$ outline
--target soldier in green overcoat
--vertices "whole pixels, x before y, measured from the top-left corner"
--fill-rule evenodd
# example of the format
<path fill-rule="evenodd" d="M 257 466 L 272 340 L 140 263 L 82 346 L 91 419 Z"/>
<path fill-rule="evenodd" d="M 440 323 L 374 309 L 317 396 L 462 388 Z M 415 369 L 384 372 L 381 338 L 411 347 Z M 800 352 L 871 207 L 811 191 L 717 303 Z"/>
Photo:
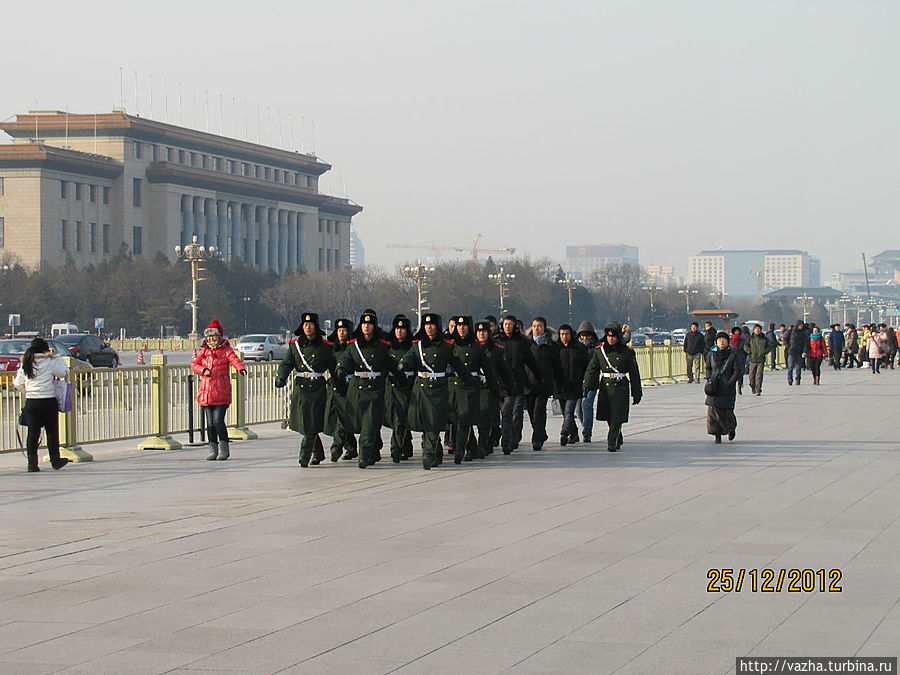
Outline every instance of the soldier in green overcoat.
<path fill-rule="evenodd" d="M 348 401 L 353 412 L 354 431 L 359 434 L 359 449 L 358 466 L 363 469 L 378 461 L 378 450 L 384 416 L 386 379 L 390 376 L 402 378 L 396 359 L 391 354 L 388 341 L 383 340 L 376 313 L 369 311 L 364 312 L 346 350 L 339 357 L 337 373 L 339 377 L 352 375 L 348 387 Z"/>
<path fill-rule="evenodd" d="M 409 426 L 408 417 L 409 399 L 413 384 L 411 379 L 404 377 L 402 381 L 398 378 L 390 378 L 386 386 L 385 411 L 387 425 L 392 429 L 391 444 L 391 456 L 394 463 L 398 463 L 403 459 L 412 458 L 412 436 Z M 393 318 L 389 346 L 390 354 L 399 362 L 406 354 L 412 346 L 411 327 L 410 319 L 401 313 Z"/>
<path fill-rule="evenodd" d="M 478 450 L 478 444 L 475 432 L 480 417 L 482 392 L 486 389 L 499 395 L 496 373 L 489 360 L 485 350 L 473 334 L 472 317 L 464 315 L 457 315 L 455 333 L 453 341 L 456 353 L 464 367 L 477 382 L 474 386 L 467 384 L 457 375 L 450 379 L 451 398 L 454 402 L 455 416 L 452 426 L 455 438 L 454 449 L 454 460 L 458 465 L 463 460 L 470 461 L 476 457 L 482 458 Z"/>
<path fill-rule="evenodd" d="M 296 373 L 292 389 L 289 427 L 302 435 L 299 462 L 302 467 L 308 467 L 311 460 L 318 465 L 320 456 L 312 457 L 313 451 L 322 446 L 318 435 L 324 430 L 325 411 L 327 399 L 326 374 L 333 376 L 335 372 L 335 358 L 331 343 L 323 339 L 317 313 L 307 312 L 302 315 L 301 324 L 294 332 L 298 337 L 290 341 L 288 351 L 279 366 L 275 386 L 279 388 L 284 387 L 292 373 Z"/>
<path fill-rule="evenodd" d="M 416 335 L 411 349 L 401 360 L 402 369 L 416 374 L 410 398 L 409 419 L 411 430 L 423 432 L 423 469 L 429 469 L 442 463 L 439 454 L 440 434 L 447 424 L 449 391 L 448 382 L 448 371 L 451 367 L 465 384 L 473 387 L 480 383 L 480 379 L 472 377 L 456 353 L 453 345 L 444 339 L 441 329 L 441 317 L 436 314 L 425 314 L 422 319 L 422 326 Z"/>
<path fill-rule="evenodd" d="M 477 423 L 478 433 L 477 458 L 483 458 L 493 453 L 493 446 L 496 438 L 494 433 L 498 423 L 502 398 L 499 391 L 484 387 L 480 393 L 480 409 Z M 512 390 L 515 385 L 513 373 L 508 364 L 503 353 L 503 346 L 493 341 L 491 324 L 489 319 L 475 323 L 475 335 L 487 358 L 489 365 L 494 372 L 498 380 L 503 382 L 507 390 Z"/>
<path fill-rule="evenodd" d="M 335 392 L 335 378 L 330 378 L 327 385 L 328 397 L 326 406 L 325 433 L 333 438 L 331 449 L 331 462 L 337 462 L 345 450 L 343 458 L 347 460 L 355 459 L 358 455 L 356 439 L 353 430 L 353 414 L 346 396 Z M 336 321 L 334 331 L 326 338 L 332 343 L 336 360 L 347 347 L 353 330 L 353 324 L 351 320 L 343 318 Z M 341 389 L 346 391 L 346 386 L 342 382 Z M 350 380 L 346 378 L 345 382 Z"/>
<path fill-rule="evenodd" d="M 640 375 L 634 350 L 623 341 L 621 324 L 613 322 L 606 326 L 604 338 L 594 350 L 584 376 L 583 389 L 585 393 L 590 390 L 598 390 L 596 420 L 607 421 L 609 429 L 608 436 L 608 451 L 615 452 L 623 443 L 621 426 L 628 421 L 629 411 L 629 385 L 631 400 L 635 406 L 641 402 L 642 394 Z"/>

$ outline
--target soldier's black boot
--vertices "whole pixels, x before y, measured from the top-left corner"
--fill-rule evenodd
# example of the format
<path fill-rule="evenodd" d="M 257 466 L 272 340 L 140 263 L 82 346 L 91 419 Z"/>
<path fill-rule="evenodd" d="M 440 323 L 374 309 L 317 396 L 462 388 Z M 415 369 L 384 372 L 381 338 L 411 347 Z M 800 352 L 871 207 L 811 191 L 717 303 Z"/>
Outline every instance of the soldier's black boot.
<path fill-rule="evenodd" d="M 617 452 L 618 430 L 610 426 L 607 440 L 608 442 L 608 448 L 607 448 L 609 452 Z"/>
<path fill-rule="evenodd" d="M 357 442 L 355 436 L 352 434 L 348 433 L 345 440 L 347 448 L 342 459 L 347 460 L 352 460 L 358 458 Z"/>
<path fill-rule="evenodd" d="M 361 470 L 374 463 L 371 461 L 373 452 L 369 449 L 364 448 L 360 447 L 359 451 L 358 462 L 358 466 Z"/>
<path fill-rule="evenodd" d="M 560 436 L 560 444 L 561 446 L 565 446 L 567 445 L 569 441 L 569 437 L 564 434 Z"/>
<path fill-rule="evenodd" d="M 337 463 L 343 453 L 343 432 L 338 432 L 333 441 L 330 452 L 330 456 L 332 463 Z"/>
<path fill-rule="evenodd" d="M 306 468 L 309 466 L 310 460 L 310 455 L 307 453 L 301 452 L 299 459 L 299 463 L 301 467 Z"/>
<path fill-rule="evenodd" d="M 317 465 L 321 463 L 325 459 L 324 448 L 320 437 L 316 434 L 313 456 L 310 463 L 313 465 Z"/>
<path fill-rule="evenodd" d="M 575 444 L 579 442 L 579 438 L 577 430 L 571 434 L 570 435 L 567 441 L 571 444 Z"/>

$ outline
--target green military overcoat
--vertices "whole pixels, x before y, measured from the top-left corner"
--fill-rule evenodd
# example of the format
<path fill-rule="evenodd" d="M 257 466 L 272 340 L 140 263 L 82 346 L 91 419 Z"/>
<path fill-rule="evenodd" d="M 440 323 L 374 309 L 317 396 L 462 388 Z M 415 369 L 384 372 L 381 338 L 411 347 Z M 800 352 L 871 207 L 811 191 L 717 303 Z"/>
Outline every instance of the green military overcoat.
<path fill-rule="evenodd" d="M 583 385 L 584 389 L 598 389 L 596 419 L 610 422 L 614 425 L 628 422 L 630 404 L 630 396 L 641 398 L 642 394 L 640 375 L 634 350 L 630 347 L 621 344 L 613 348 L 604 342 L 594 349 L 584 376 Z M 628 377 L 615 376 L 617 372 Z"/>
<path fill-rule="evenodd" d="M 289 428 L 308 437 L 324 431 L 327 398 L 326 377 L 333 377 L 335 370 L 335 360 L 332 343 L 320 338 L 310 342 L 304 335 L 290 341 L 288 351 L 278 367 L 278 379 L 287 381 L 294 372 L 289 419 Z"/>
<path fill-rule="evenodd" d="M 446 374 L 451 368 L 469 385 L 480 384 L 480 380 L 471 376 L 455 352 L 454 345 L 439 336 L 434 342 L 427 338 L 414 341 L 411 350 L 401 359 L 401 365 L 405 371 L 416 373 L 410 397 L 409 410 L 409 427 L 414 431 L 439 433 L 445 429 L 448 418 L 449 394 L 449 379 Z"/>
<path fill-rule="evenodd" d="M 374 433 L 383 425 L 386 381 L 390 374 L 396 372 L 398 367 L 396 360 L 390 351 L 388 341 L 376 337 L 368 341 L 361 338 L 350 340 L 346 349 L 340 355 L 338 361 L 339 371 L 352 376 L 349 383 L 347 396 L 353 425 L 351 432 L 356 433 Z"/>
<path fill-rule="evenodd" d="M 457 339 L 454 343 L 455 352 L 461 363 L 463 368 L 475 380 L 475 384 L 468 384 L 460 378 L 458 374 L 452 378 L 450 384 L 452 408 L 455 423 L 463 427 L 477 425 L 480 417 L 482 391 L 486 389 L 490 391 L 499 392 L 496 373 L 483 346 L 475 340 L 467 340 Z"/>

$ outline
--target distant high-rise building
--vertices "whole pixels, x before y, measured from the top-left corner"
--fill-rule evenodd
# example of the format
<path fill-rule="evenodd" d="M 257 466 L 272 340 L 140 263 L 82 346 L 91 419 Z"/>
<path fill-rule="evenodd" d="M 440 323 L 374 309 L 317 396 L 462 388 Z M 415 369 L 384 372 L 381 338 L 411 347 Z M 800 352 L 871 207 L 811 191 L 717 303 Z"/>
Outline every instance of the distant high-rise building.
<path fill-rule="evenodd" d="M 352 225 L 350 229 L 349 258 L 349 267 L 354 268 L 360 268 L 365 266 L 365 248 L 355 228 Z"/>
<path fill-rule="evenodd" d="M 13 137 L 13 143 L 0 146 L 0 248 L 17 256 L 26 267 L 35 268 L 43 264 L 60 265 L 71 259 L 78 268 L 98 263 L 122 252 L 151 259 L 159 252 L 173 260 L 175 246 L 189 244 L 195 236 L 204 246 L 215 246 L 224 261 L 238 259 L 259 270 L 281 273 L 300 268 L 313 272 L 344 268 L 348 265 L 351 218 L 362 209 L 349 200 L 319 193 L 319 178 L 332 167 L 315 156 L 185 128 L 116 111 L 97 114 L 73 114 L 56 111 L 32 111 L 0 124 L 0 129 Z"/>
<path fill-rule="evenodd" d="M 646 269 L 646 273 L 649 278 L 658 284 L 665 288 L 675 287 L 683 285 L 683 278 L 676 274 L 673 266 L 649 265 Z"/>
<path fill-rule="evenodd" d="M 821 261 L 800 250 L 707 250 L 690 257 L 688 282 L 693 285 L 704 284 L 710 285 L 715 291 L 733 297 L 760 297 L 769 291 L 787 287 L 817 287 L 821 285 Z"/>
<path fill-rule="evenodd" d="M 639 264 L 638 247 L 622 244 L 602 244 L 604 245 L 566 246 L 566 271 L 589 285 L 592 281 L 593 273 L 608 264 L 614 263 Z"/>

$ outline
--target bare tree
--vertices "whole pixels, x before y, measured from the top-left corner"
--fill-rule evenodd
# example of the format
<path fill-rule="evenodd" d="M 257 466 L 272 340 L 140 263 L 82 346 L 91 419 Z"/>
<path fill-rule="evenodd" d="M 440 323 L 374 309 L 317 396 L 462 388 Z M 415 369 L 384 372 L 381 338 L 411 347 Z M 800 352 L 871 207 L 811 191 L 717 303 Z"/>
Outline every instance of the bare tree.
<path fill-rule="evenodd" d="M 598 300 L 599 307 L 607 309 L 608 317 L 618 321 L 626 321 L 629 317 L 629 307 L 640 291 L 644 278 L 643 271 L 639 265 L 624 263 L 608 263 L 592 274 L 592 280 Z"/>

